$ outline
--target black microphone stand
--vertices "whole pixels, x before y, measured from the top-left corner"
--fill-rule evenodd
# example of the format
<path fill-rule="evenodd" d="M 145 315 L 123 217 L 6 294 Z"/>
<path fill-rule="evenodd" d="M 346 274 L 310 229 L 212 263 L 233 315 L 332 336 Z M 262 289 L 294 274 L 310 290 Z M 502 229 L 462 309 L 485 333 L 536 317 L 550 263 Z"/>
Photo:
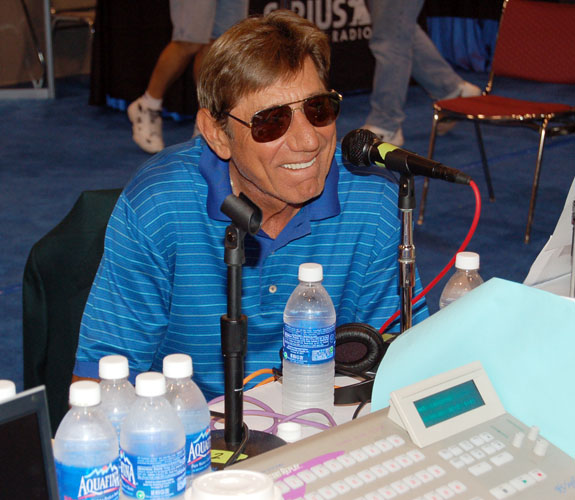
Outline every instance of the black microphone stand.
<path fill-rule="evenodd" d="M 402 216 L 401 240 L 398 249 L 399 256 L 401 300 L 400 319 L 400 332 L 403 333 L 412 326 L 412 300 L 415 283 L 415 248 L 413 238 L 413 211 L 415 207 L 415 198 L 414 177 L 411 175 L 401 175 L 399 185 L 398 207 Z"/>
<path fill-rule="evenodd" d="M 233 451 L 233 457 L 237 458 L 242 453 L 248 456 L 253 456 L 285 444 L 283 440 L 273 435 L 258 431 L 249 431 L 243 424 L 243 395 L 244 361 L 247 350 L 247 318 L 241 311 L 241 299 L 242 267 L 245 262 L 245 253 L 244 240 L 247 233 L 254 235 L 259 231 L 262 220 L 261 210 L 243 194 L 238 197 L 232 194 L 225 198 L 220 210 L 233 221 L 226 229 L 224 241 L 225 248 L 224 260 L 227 265 L 227 313 L 222 316 L 220 322 L 225 384 L 224 405 L 225 409 L 224 422 L 224 431 L 216 431 L 212 433 L 212 450 Z M 213 463 L 214 468 L 222 468 L 232 464 L 224 463 Z"/>
<path fill-rule="evenodd" d="M 400 314 L 400 333 L 403 333 L 412 326 L 412 300 L 415 283 L 415 247 L 413 241 L 413 211 L 416 205 L 415 196 L 414 175 L 408 161 L 410 154 L 406 153 L 393 158 L 393 167 L 389 170 L 400 173 L 398 200 L 398 208 L 401 213 L 401 240 L 398 247 L 399 277 L 399 286 L 401 291 Z M 375 175 L 384 176 L 381 171 L 373 167 L 381 160 L 377 146 L 380 142 L 377 136 L 367 129 L 358 129 L 347 134 L 342 141 L 342 152 L 345 159 L 354 167 L 351 171 L 358 175 Z M 373 159 L 372 157 L 372 148 L 376 149 Z"/>

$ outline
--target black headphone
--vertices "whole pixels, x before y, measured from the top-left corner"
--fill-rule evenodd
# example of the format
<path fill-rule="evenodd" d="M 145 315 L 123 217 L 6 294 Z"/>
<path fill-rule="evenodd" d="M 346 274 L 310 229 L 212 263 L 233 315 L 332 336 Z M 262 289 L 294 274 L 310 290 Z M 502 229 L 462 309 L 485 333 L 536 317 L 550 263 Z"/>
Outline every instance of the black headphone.
<path fill-rule="evenodd" d="M 383 357 L 389 345 L 384 342 L 380 333 L 375 329 L 369 325 L 364 323 L 347 323 L 336 328 L 336 343 L 335 356 L 336 368 L 361 374 L 372 371 L 379 363 Z"/>
<path fill-rule="evenodd" d="M 387 350 L 389 344 L 385 343 L 381 335 L 376 329 L 365 323 L 347 323 L 336 328 L 336 339 L 335 360 L 336 372 L 348 375 L 358 375 L 364 377 L 364 381 L 335 389 L 335 404 L 344 404 L 365 403 L 371 400 L 374 378 L 374 373 Z"/>

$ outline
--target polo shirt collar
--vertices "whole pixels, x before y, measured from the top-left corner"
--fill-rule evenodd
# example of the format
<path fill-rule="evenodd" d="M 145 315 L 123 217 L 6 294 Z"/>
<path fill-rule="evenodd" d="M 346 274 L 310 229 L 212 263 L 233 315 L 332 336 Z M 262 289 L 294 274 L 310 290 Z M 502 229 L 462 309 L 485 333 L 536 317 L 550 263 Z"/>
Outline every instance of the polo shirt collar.
<path fill-rule="evenodd" d="M 212 151 L 204 140 L 200 139 L 202 146 L 202 152 L 198 164 L 199 172 L 206 181 L 208 190 L 206 203 L 208 216 L 212 219 L 223 221 L 230 221 L 230 218 L 221 212 L 220 208 L 225 198 L 232 193 L 229 172 L 228 162 L 222 160 Z"/>

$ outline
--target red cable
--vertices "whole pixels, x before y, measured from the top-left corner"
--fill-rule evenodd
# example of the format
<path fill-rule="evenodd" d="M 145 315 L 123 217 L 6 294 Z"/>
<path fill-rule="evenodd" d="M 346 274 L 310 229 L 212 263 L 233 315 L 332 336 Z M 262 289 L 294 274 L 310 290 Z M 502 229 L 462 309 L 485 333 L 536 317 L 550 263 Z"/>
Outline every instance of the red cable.
<path fill-rule="evenodd" d="M 454 265 L 457 253 L 464 251 L 473 236 L 480 218 L 481 208 L 481 200 L 479 190 L 475 182 L 471 180 L 469 185 L 473 190 L 475 196 L 476 206 L 473 220 L 467 235 L 456 253 L 442 270 L 417 296 L 412 299 L 412 305 L 414 305 L 432 289 Z M 397 310 L 382 326 L 379 331 L 382 335 L 389 326 L 400 314 L 400 310 Z"/>

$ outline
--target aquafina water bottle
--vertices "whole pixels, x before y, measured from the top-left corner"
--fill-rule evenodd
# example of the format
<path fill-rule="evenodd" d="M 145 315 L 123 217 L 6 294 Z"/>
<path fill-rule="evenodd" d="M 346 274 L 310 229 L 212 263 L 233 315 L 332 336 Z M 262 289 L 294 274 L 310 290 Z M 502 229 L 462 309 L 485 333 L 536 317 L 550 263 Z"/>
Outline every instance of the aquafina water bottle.
<path fill-rule="evenodd" d="M 183 500 L 186 486 L 185 441 L 184 428 L 175 410 L 165 397 L 166 391 L 165 377 L 160 373 L 149 372 L 140 374 L 136 378 L 136 399 L 122 425 L 120 437 L 120 457 L 122 488 L 121 499 L 144 499 L 165 500 L 170 499 Z"/>
<path fill-rule="evenodd" d="M 100 408 L 100 385 L 93 381 L 77 381 L 70 386 L 69 401 L 71 407 L 59 425 L 54 440 L 54 453 L 59 493 L 62 500 L 76 500 L 88 498 L 92 500 L 118 500 L 120 491 L 120 482 L 117 435 L 114 428 Z"/>
<path fill-rule="evenodd" d="M 128 360 L 125 356 L 117 355 L 109 355 L 101 358 L 99 362 L 99 370 L 101 397 L 101 409 L 115 427 L 119 440 L 120 432 L 120 428 L 123 421 L 136 397 L 134 387 L 128 380 L 129 372 Z"/>
<path fill-rule="evenodd" d="M 173 354 L 165 357 L 163 361 L 163 372 L 166 378 L 167 388 L 167 398 L 176 410 L 184 426 L 186 434 L 186 452 L 188 488 L 194 478 L 204 472 L 210 471 L 211 459 L 210 414 L 205 397 L 199 388 L 191 378 L 193 371 L 192 359 L 189 355 L 181 354 Z"/>

